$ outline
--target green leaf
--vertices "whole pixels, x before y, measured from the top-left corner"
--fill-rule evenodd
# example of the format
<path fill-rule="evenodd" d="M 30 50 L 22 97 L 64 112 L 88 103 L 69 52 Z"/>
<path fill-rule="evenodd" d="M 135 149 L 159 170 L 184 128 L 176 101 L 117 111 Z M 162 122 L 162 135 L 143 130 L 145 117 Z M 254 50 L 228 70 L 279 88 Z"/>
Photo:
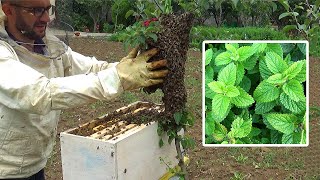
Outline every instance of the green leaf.
<path fill-rule="evenodd" d="M 297 45 L 300 51 L 306 56 L 306 43 L 298 43 Z"/>
<path fill-rule="evenodd" d="M 253 126 L 249 135 L 247 136 L 252 137 L 258 136 L 262 131 L 258 128 L 254 127 Z"/>
<path fill-rule="evenodd" d="M 284 84 L 282 88 L 285 93 L 289 96 L 289 98 L 297 102 L 300 101 L 304 101 L 305 99 L 303 87 L 300 83 L 299 81 L 295 80 L 290 80 L 290 81 L 285 84 Z"/>
<path fill-rule="evenodd" d="M 205 65 L 211 64 L 209 63 L 211 62 L 213 55 L 213 51 L 210 47 L 210 49 L 206 50 L 205 55 Z"/>
<path fill-rule="evenodd" d="M 240 94 L 239 90 L 234 86 L 227 86 L 226 91 L 226 96 L 231 97 L 229 98 L 239 96 Z"/>
<path fill-rule="evenodd" d="M 274 144 L 281 144 L 282 142 L 282 135 L 284 135 L 280 132 L 276 130 L 271 130 L 270 133 L 271 139 L 271 143 Z"/>
<path fill-rule="evenodd" d="M 272 75 L 274 74 L 268 69 L 268 68 L 265 60 L 260 60 L 259 64 L 259 68 L 260 74 L 263 79 L 267 79 L 268 78 Z"/>
<path fill-rule="evenodd" d="M 232 137 L 238 138 L 242 138 L 245 137 L 250 134 L 252 126 L 252 121 L 250 120 L 244 120 L 243 118 L 237 117 L 233 122 L 231 126 L 231 129 L 230 134 L 232 134 Z"/>
<path fill-rule="evenodd" d="M 274 85 L 266 82 L 267 81 L 262 81 L 257 87 L 254 92 L 253 95 L 253 96 L 257 103 L 258 102 L 260 103 L 265 102 L 269 102 L 273 101 L 278 98 L 280 93 L 278 88 Z"/>
<path fill-rule="evenodd" d="M 182 113 L 181 112 L 177 112 L 175 113 L 174 114 L 174 119 L 177 125 L 178 124 L 179 125 L 182 118 Z"/>
<path fill-rule="evenodd" d="M 281 73 L 287 69 L 287 66 L 283 59 L 277 54 L 273 52 L 267 52 L 266 54 L 265 61 L 266 59 L 266 64 L 268 68 L 271 72 L 275 74 L 277 73 Z"/>
<path fill-rule="evenodd" d="M 267 43 L 253 43 L 253 45 L 251 47 L 252 51 L 258 53 L 263 52 L 267 46 Z"/>
<path fill-rule="evenodd" d="M 232 55 L 228 52 L 224 52 L 220 53 L 220 54 L 216 56 L 215 61 L 215 65 L 218 66 L 228 64 L 232 61 L 231 56 Z"/>
<path fill-rule="evenodd" d="M 244 61 L 248 59 L 248 58 L 254 54 L 254 52 L 251 48 L 250 46 L 243 46 L 241 47 L 237 50 L 237 51 L 239 55 L 239 57 L 238 61 Z"/>
<path fill-rule="evenodd" d="M 282 74 L 278 73 L 278 74 L 273 75 L 269 77 L 266 81 L 267 82 L 271 84 L 278 85 L 280 85 L 284 84 L 287 80 Z"/>
<path fill-rule="evenodd" d="M 154 42 L 156 42 L 158 38 L 158 37 L 155 33 L 151 33 L 147 35 L 150 37 L 151 37 Z"/>
<path fill-rule="evenodd" d="M 236 47 L 231 44 L 225 44 L 225 48 L 232 53 L 236 53 L 237 51 Z"/>
<path fill-rule="evenodd" d="M 280 96 L 280 101 L 283 106 L 287 109 L 293 112 L 294 113 L 298 114 L 302 113 L 306 111 L 306 105 L 305 101 L 297 101 L 299 102 L 294 101 L 291 99 L 290 99 L 288 95 L 283 92 L 282 92 Z"/>
<path fill-rule="evenodd" d="M 205 71 L 205 97 L 208 98 L 212 99 L 215 94 L 214 91 L 209 88 L 208 83 L 212 82 L 214 74 L 213 68 L 210 66 L 206 66 Z"/>
<path fill-rule="evenodd" d="M 213 135 L 213 136 L 216 141 L 223 141 L 224 139 L 227 135 L 227 131 L 226 127 L 219 123 L 216 123 L 215 128 Z"/>
<path fill-rule="evenodd" d="M 237 87 L 240 93 L 240 95 L 232 98 L 231 101 L 232 103 L 238 107 L 242 108 L 247 107 L 254 103 L 254 100 L 251 95 L 250 95 L 243 89 L 239 87 Z"/>
<path fill-rule="evenodd" d="M 270 102 L 260 103 L 256 103 L 255 108 L 255 113 L 258 114 L 263 114 L 268 112 L 274 108 L 276 104 L 276 102 L 274 101 Z"/>
<path fill-rule="evenodd" d="M 287 76 L 289 78 L 287 79 L 292 79 L 296 77 L 299 74 L 303 67 L 305 62 L 303 61 L 296 61 L 298 62 L 294 62 L 288 69 L 283 72 L 283 76 Z"/>
<path fill-rule="evenodd" d="M 306 81 L 306 60 L 302 60 L 303 64 L 303 67 L 302 67 L 300 72 L 296 75 L 294 79 L 300 82 L 301 83 Z"/>
<path fill-rule="evenodd" d="M 227 115 L 229 110 L 230 102 L 230 98 L 221 94 L 217 94 L 213 97 L 212 102 L 212 110 L 214 118 L 217 122 L 221 122 Z"/>
<path fill-rule="evenodd" d="M 236 80 L 236 74 L 237 68 L 235 64 L 233 63 L 231 63 L 228 65 L 219 72 L 218 77 L 218 81 L 224 82 L 227 85 L 234 85 Z"/>
<path fill-rule="evenodd" d="M 282 60 L 283 56 L 283 51 L 281 45 L 277 43 L 271 43 L 267 44 L 266 52 L 274 52 L 279 55 Z"/>
<path fill-rule="evenodd" d="M 288 16 L 295 17 L 299 15 L 299 13 L 295 12 L 286 12 L 279 15 L 279 20 L 283 18 Z"/>
<path fill-rule="evenodd" d="M 215 123 L 214 119 L 211 118 L 213 117 L 207 116 L 205 120 L 205 134 L 208 135 L 212 135 L 214 133 L 215 127 Z"/>
<path fill-rule="evenodd" d="M 125 15 L 126 20 L 129 16 L 133 15 L 134 11 L 133 10 L 129 10 Z"/>
<path fill-rule="evenodd" d="M 213 81 L 209 83 L 208 86 L 210 89 L 216 93 L 222 94 L 225 93 L 226 89 L 226 87 L 225 83 L 218 81 Z"/>
<path fill-rule="evenodd" d="M 244 76 L 240 84 L 238 85 L 247 92 L 249 92 L 249 91 L 251 87 L 251 80 L 246 76 Z"/>
<path fill-rule="evenodd" d="M 205 83 L 207 84 L 213 81 L 214 75 L 214 71 L 212 67 L 210 66 L 206 66 L 205 69 Z"/>
<path fill-rule="evenodd" d="M 250 70 L 252 70 L 255 66 L 258 60 L 259 59 L 255 56 L 253 56 L 244 61 L 242 63 L 245 69 Z"/>
<path fill-rule="evenodd" d="M 297 117 L 291 114 L 283 114 L 269 113 L 271 114 L 267 114 L 264 116 L 267 120 L 272 126 L 273 127 L 277 130 L 285 134 L 289 134 L 294 132 L 295 127 L 294 125 L 297 120 Z"/>
<path fill-rule="evenodd" d="M 242 80 L 244 76 L 245 72 L 244 68 L 242 64 L 238 64 L 237 66 L 236 77 L 236 82 L 235 83 L 236 85 L 240 84 L 240 83 Z"/>
<path fill-rule="evenodd" d="M 295 25 L 286 25 L 283 29 L 284 32 L 287 33 L 292 30 L 298 29 L 297 28 L 297 26 Z"/>
<path fill-rule="evenodd" d="M 297 132 L 295 132 L 288 134 L 284 134 L 282 137 L 282 144 L 300 144 L 301 138 L 301 133 Z"/>

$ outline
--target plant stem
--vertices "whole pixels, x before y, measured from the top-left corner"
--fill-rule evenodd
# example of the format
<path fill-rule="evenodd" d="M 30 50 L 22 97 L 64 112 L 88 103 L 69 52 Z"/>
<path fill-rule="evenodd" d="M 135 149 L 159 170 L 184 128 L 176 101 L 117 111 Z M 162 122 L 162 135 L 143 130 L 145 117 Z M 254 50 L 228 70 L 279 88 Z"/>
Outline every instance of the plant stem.
<path fill-rule="evenodd" d="M 181 147 L 181 142 L 180 138 L 175 138 L 175 144 L 178 157 L 179 162 L 178 165 L 180 166 L 183 173 L 184 177 L 185 180 L 189 180 L 188 172 L 187 172 L 185 163 L 184 162 L 184 158 L 182 154 Z"/>

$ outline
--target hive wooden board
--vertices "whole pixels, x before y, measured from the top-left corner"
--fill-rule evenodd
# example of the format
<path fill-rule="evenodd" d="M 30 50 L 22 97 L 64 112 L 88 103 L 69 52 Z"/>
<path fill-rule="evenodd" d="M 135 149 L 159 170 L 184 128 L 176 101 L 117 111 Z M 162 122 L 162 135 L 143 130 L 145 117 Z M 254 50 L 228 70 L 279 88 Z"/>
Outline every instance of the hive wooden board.
<path fill-rule="evenodd" d="M 173 167 L 177 165 L 176 152 L 174 142 L 170 145 L 167 142 L 163 147 L 159 148 L 159 140 L 160 138 L 157 133 L 158 122 L 152 122 L 152 124 L 136 126 L 128 131 L 113 138 L 108 140 L 98 139 L 89 136 L 85 137 L 83 136 L 72 134 L 75 129 L 69 130 L 60 134 L 63 175 L 64 180 L 110 180 L 114 179 L 125 180 L 155 180 L 160 178 L 168 171 L 167 166 L 160 161 L 160 157 L 162 158 Z M 166 143 L 168 138 L 164 135 L 163 139 Z"/>

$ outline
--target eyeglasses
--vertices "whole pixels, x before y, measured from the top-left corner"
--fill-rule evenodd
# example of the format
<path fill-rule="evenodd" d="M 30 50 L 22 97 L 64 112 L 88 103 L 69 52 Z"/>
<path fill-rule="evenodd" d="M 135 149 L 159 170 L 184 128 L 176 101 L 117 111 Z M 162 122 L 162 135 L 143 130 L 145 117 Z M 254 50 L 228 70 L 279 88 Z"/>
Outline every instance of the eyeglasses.
<path fill-rule="evenodd" d="M 27 7 L 15 4 L 10 4 L 13 6 L 17 7 L 22 8 L 31 13 L 35 16 L 38 17 L 42 17 L 45 12 L 46 12 L 51 16 L 55 14 L 55 6 L 53 6 L 51 5 L 45 8 L 41 7 Z"/>

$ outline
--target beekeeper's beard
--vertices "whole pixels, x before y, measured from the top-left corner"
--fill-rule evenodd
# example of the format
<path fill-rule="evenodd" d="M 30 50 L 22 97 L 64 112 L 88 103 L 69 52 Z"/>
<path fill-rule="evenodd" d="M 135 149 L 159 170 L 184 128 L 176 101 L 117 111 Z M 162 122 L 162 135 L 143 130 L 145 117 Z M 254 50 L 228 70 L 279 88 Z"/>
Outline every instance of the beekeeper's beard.
<path fill-rule="evenodd" d="M 17 18 L 16 23 L 16 28 L 26 37 L 31 40 L 33 40 L 42 39 L 45 35 L 45 30 L 42 32 L 38 32 L 38 33 L 33 29 L 38 25 L 42 25 L 47 26 L 47 23 L 41 21 L 37 21 L 32 25 L 28 25 L 25 20 L 21 15 L 20 17 L 22 18 Z"/>

